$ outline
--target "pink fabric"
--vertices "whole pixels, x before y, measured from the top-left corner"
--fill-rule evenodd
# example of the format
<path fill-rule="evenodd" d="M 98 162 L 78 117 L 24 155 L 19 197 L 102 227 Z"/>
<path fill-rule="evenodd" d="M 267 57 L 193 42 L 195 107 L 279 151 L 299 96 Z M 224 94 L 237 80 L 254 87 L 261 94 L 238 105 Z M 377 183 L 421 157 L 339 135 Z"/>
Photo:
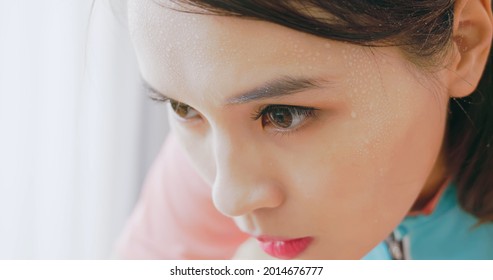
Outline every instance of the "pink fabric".
<path fill-rule="evenodd" d="M 175 138 L 171 134 L 165 143 L 147 176 L 140 198 L 116 246 L 116 254 L 120 257 L 126 259 L 227 259 L 231 258 L 239 245 L 248 237 L 239 231 L 231 219 L 224 216 L 215 209 L 212 203 L 210 187 L 194 172 Z"/>

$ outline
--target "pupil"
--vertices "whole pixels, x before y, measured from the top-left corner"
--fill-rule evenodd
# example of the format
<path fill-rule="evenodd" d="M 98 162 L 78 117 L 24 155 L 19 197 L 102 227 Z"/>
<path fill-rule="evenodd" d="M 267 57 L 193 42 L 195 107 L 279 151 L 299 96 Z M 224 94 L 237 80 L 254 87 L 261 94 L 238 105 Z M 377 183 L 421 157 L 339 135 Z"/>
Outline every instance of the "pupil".
<path fill-rule="evenodd" d="M 273 124 L 279 127 L 283 128 L 287 128 L 291 126 L 293 120 L 293 116 L 288 108 L 277 108 L 272 112 L 271 112 L 269 116 Z"/>

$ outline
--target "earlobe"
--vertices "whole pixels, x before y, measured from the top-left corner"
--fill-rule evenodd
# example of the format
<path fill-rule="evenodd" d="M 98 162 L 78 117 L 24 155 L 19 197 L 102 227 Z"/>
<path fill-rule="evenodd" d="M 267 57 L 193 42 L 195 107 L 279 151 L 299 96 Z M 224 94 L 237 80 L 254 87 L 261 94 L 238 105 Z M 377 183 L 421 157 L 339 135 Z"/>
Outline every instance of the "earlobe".
<path fill-rule="evenodd" d="M 453 46 L 451 57 L 451 61 L 447 68 L 449 95 L 456 98 L 465 97 L 474 91 L 480 81 L 488 56 L 492 41 L 493 27 L 493 21 L 491 4 L 491 0 L 457 0 L 454 7 Z"/>

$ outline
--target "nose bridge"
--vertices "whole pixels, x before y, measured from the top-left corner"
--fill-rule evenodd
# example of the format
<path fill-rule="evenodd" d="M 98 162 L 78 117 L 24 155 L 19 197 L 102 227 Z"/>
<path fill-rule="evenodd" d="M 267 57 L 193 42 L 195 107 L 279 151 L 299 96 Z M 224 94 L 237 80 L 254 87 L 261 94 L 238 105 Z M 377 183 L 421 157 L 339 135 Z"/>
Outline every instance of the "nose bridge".
<path fill-rule="evenodd" d="M 231 217 L 244 215 L 261 208 L 274 208 L 280 205 L 283 199 L 283 194 L 273 175 L 264 165 L 266 158 L 262 150 L 261 146 L 257 146 L 254 139 L 247 135 L 224 133 L 217 132 L 214 138 L 214 156 L 216 167 L 216 174 L 213 186 L 213 201 L 216 208 L 225 215 Z"/>

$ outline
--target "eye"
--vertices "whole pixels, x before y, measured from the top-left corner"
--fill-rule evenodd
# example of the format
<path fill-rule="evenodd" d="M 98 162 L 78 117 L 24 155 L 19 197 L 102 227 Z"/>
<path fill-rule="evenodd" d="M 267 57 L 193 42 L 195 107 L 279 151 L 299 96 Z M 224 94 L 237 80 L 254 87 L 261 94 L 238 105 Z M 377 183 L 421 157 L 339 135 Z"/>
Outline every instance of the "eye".
<path fill-rule="evenodd" d="M 291 132 L 296 130 L 302 126 L 310 118 L 316 117 L 315 116 L 316 109 L 314 108 L 303 107 L 282 105 L 269 105 L 258 113 L 254 119 L 258 119 L 261 118 L 262 126 L 265 128 L 270 128 L 275 130 L 278 132 Z"/>
<path fill-rule="evenodd" d="M 193 108 L 183 103 L 178 102 L 173 100 L 170 100 L 170 104 L 172 109 L 177 117 L 179 117 L 179 119 L 184 121 L 188 121 L 195 118 L 200 118 L 200 114 Z"/>

